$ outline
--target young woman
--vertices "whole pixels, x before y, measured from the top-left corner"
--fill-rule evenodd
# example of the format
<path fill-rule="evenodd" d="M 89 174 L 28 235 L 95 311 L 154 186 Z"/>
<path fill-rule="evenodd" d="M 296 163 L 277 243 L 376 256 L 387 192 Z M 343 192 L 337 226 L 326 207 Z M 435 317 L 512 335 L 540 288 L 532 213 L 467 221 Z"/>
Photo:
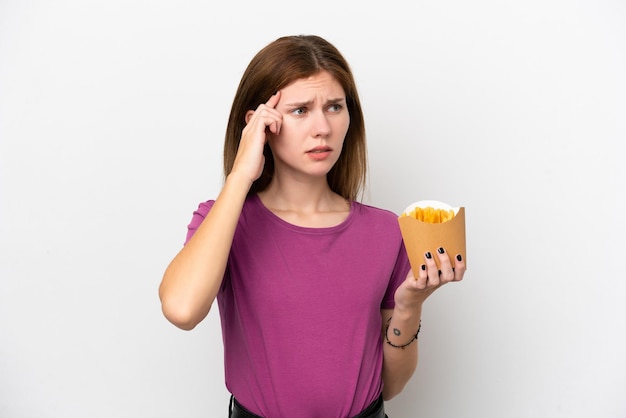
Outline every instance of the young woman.
<path fill-rule="evenodd" d="M 229 412 L 233 417 L 304 418 L 384 417 L 384 402 L 401 392 L 417 366 L 417 342 L 422 306 L 427 297 L 442 284 L 463 279 L 465 264 L 458 255 L 453 266 L 443 247 L 435 254 L 426 253 L 420 271 L 411 272 L 395 213 L 357 202 L 366 177 L 366 147 L 363 115 L 353 76 L 346 60 L 334 46 L 318 36 L 292 36 L 277 39 L 257 53 L 244 73 L 233 102 L 225 138 L 224 155 L 225 182 L 218 196 L 199 205 L 189 225 L 186 244 L 167 267 L 159 290 L 163 311 L 169 322 L 189 331 L 205 318 L 217 297 L 223 333 L 226 387 L 233 395 Z"/>

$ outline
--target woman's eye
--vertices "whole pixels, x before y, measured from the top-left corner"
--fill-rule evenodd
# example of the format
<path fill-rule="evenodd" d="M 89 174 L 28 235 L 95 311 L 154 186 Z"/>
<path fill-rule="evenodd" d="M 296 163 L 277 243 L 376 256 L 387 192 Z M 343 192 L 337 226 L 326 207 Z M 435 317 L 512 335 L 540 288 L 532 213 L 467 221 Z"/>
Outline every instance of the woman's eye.
<path fill-rule="evenodd" d="M 342 105 L 338 104 L 334 104 L 329 106 L 329 111 L 332 112 L 338 112 L 342 109 Z"/>
<path fill-rule="evenodd" d="M 304 108 L 296 108 L 298 109 L 294 109 L 292 113 L 296 114 L 297 115 L 302 115 L 306 113 L 306 109 Z"/>

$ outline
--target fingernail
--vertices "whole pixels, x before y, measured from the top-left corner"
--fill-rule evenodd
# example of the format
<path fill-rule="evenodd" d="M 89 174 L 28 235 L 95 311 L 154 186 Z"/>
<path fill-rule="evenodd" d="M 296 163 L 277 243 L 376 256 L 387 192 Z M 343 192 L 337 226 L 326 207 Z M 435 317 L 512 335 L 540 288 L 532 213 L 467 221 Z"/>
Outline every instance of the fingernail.
<path fill-rule="evenodd" d="M 462 261 L 463 260 L 461 255 L 460 254 L 456 256 L 456 258 L 458 261 Z"/>
<path fill-rule="evenodd" d="M 426 270 L 426 265 L 424 264 L 421 265 L 421 270 Z"/>
<path fill-rule="evenodd" d="M 431 253 L 430 252 L 426 252 L 425 255 L 427 259 L 431 259 L 432 257 Z"/>
<path fill-rule="evenodd" d="M 441 248 L 437 248 L 439 249 L 437 250 L 439 254 L 444 254 L 445 251 L 444 251 L 443 247 L 439 247 Z"/>

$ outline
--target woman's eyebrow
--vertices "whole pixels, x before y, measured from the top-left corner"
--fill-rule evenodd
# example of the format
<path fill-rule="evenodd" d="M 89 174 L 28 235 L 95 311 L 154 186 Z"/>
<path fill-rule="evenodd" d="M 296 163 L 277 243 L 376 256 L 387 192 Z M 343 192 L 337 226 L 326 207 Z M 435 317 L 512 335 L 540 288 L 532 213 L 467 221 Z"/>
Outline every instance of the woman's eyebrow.
<path fill-rule="evenodd" d="M 285 103 L 285 106 L 292 107 L 305 107 L 310 106 L 313 102 L 313 100 L 308 100 L 310 101 L 301 102 L 297 102 Z"/>
<path fill-rule="evenodd" d="M 314 101 L 315 100 L 307 100 L 309 101 L 299 102 L 284 103 L 285 106 L 294 107 L 307 107 L 311 105 Z M 328 99 L 325 104 L 334 104 L 338 103 L 345 102 L 345 97 L 340 97 L 342 98 L 338 98 Z"/>

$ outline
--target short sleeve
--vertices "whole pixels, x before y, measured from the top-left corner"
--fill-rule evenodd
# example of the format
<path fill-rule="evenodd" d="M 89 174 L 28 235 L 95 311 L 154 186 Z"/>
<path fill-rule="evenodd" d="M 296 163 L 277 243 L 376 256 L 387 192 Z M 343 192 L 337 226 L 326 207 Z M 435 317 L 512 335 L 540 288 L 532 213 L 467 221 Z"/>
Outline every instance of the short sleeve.
<path fill-rule="evenodd" d="M 192 219 L 188 225 L 187 229 L 188 229 L 185 241 L 185 245 L 189 241 L 203 221 L 208 213 L 215 202 L 214 200 L 210 200 L 205 202 L 200 203 L 197 209 L 193 213 Z"/>
<path fill-rule="evenodd" d="M 389 284 L 381 305 L 381 309 L 393 309 L 395 306 L 395 301 L 394 297 L 397 289 L 404 281 L 411 268 L 406 250 L 402 240 L 398 253 L 392 275 L 389 281 Z"/>

